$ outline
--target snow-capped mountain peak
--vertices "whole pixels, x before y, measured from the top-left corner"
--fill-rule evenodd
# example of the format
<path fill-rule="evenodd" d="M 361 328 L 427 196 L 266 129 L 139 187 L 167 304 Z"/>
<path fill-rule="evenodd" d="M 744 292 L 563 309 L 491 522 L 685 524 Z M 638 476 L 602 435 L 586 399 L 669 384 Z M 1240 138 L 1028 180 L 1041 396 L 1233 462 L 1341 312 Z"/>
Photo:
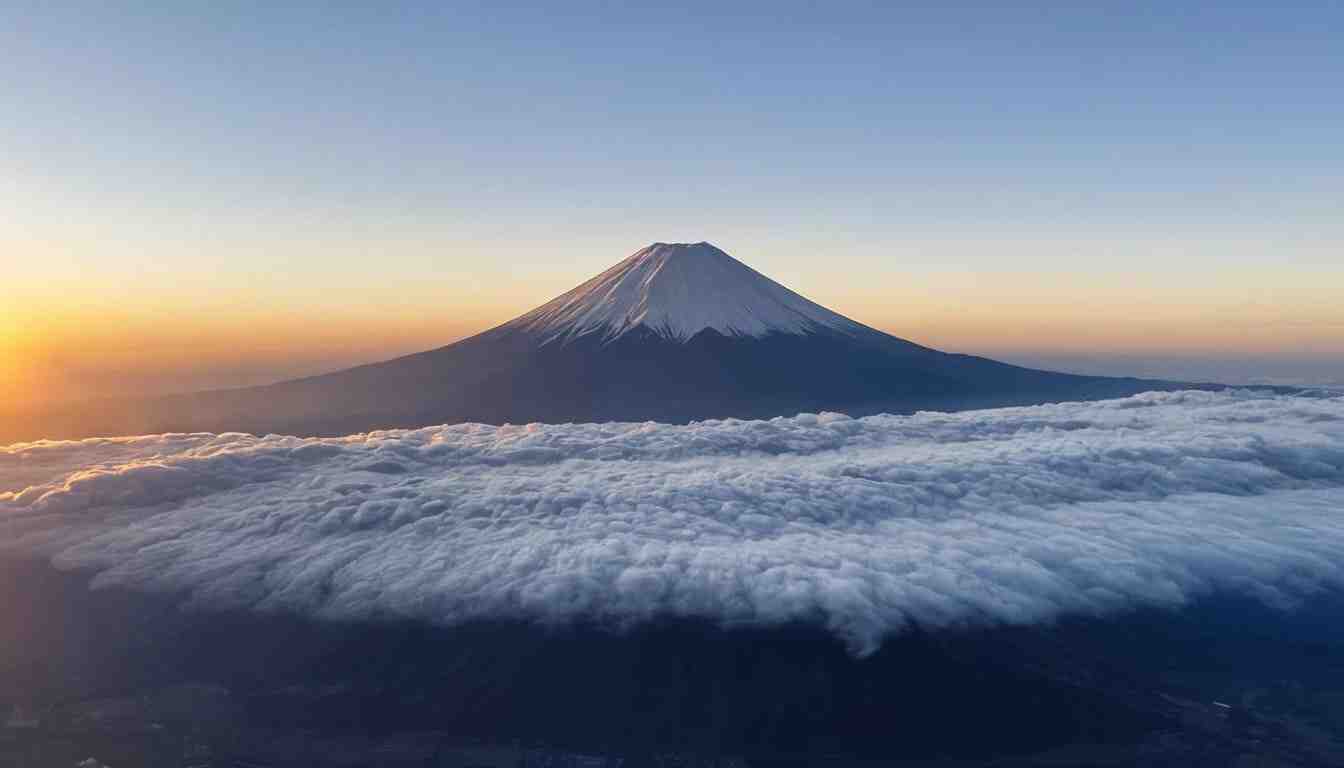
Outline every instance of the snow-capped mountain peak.
<path fill-rule="evenodd" d="M 684 341 L 709 328 L 728 336 L 757 337 L 772 333 L 807 334 L 823 329 L 853 332 L 862 326 L 803 297 L 759 273 L 708 243 L 654 243 L 572 290 L 507 324 L 551 340 L 596 334 L 611 340 L 642 327 L 671 340 Z"/>

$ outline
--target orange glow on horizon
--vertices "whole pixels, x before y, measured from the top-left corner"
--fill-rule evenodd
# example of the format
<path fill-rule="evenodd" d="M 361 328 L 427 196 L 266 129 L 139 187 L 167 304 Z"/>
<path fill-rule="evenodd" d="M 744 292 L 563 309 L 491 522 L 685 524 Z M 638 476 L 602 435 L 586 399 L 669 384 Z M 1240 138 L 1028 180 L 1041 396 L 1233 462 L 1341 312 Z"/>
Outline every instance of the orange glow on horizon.
<path fill-rule="evenodd" d="M 488 294 L 478 284 L 430 280 L 416 290 L 406 281 L 385 280 L 360 290 L 315 291 L 312 286 L 279 281 L 223 287 L 215 293 L 168 293 L 161 287 L 112 286 L 91 281 L 59 284 L 35 282 L 46 294 L 0 297 L 0 397 L 10 406 L 63 400 L 252 385 L 328 371 L 443 346 L 507 320 L 569 289 L 577 280 L 564 269 L 553 275 L 505 280 Z M 902 273 L 897 267 L 860 284 L 843 284 L 830 275 L 779 275 L 784 283 L 838 312 L 911 341 L 949 351 L 1007 358 L 1041 356 L 1344 360 L 1344 317 L 1332 271 L 1293 274 L 1266 269 L 1224 270 L 1214 274 L 1175 275 L 938 271 Z"/>
<path fill-rule="evenodd" d="M 442 346 L 509 319 L 527 306 L 457 314 L 446 308 L 386 316 L 376 313 L 293 313 L 257 310 L 250 313 L 155 311 L 66 311 L 20 329 L 12 321 L 0 328 L 0 395 L 11 405 L 73 399 L 251 385 L 322 372 Z M 915 342 L 950 351 L 999 356 L 1042 354 L 1190 356 L 1201 357 L 1313 355 L 1344 355 L 1344 333 L 1325 316 L 1317 317 L 1309 309 L 1290 316 L 1154 304 L 978 304 L 942 305 L 909 297 L 906 302 L 822 302 L 863 322 Z"/>

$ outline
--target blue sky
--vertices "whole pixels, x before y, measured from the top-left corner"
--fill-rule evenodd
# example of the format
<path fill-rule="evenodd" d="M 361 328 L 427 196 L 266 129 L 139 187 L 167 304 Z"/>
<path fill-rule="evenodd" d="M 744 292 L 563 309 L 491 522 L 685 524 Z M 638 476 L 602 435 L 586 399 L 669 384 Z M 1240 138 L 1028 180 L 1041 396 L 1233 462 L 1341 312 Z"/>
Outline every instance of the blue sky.
<path fill-rule="evenodd" d="M 1023 324 L 1016 341 L 955 324 L 958 307 L 1013 290 L 995 327 L 1053 300 L 1078 311 L 1052 314 L 1051 327 L 1087 322 L 1089 305 L 1123 311 L 1127 297 L 1150 294 L 1185 324 L 1197 309 L 1212 332 L 1231 308 L 1255 305 L 1257 328 L 1282 316 L 1303 336 L 1290 357 L 1318 366 L 1344 354 L 1344 312 L 1330 306 L 1344 284 L 1344 150 L 1344 3 L 887 4 L 517 4 L 8 3 L 0 30 L 0 206 L 0 244 L 18 263 L 6 300 L 26 316 L 133 305 L 165 317 L 196 305 L 273 314 L 297 307 L 358 319 L 434 316 L 456 336 L 535 304 L 653 240 L 709 240 L 803 292 L 891 331 L 976 352 L 1073 355 L 1082 343 L 1032 345 L 1041 329 Z M 1227 340 L 1147 351 L 1221 360 L 1266 359 L 1297 338 L 1286 331 L 1244 350 Z M 409 337 L 403 321 L 398 344 L 414 347 L 437 331 L 426 321 Z M 1141 342 L 1116 351 L 1143 357 Z"/>

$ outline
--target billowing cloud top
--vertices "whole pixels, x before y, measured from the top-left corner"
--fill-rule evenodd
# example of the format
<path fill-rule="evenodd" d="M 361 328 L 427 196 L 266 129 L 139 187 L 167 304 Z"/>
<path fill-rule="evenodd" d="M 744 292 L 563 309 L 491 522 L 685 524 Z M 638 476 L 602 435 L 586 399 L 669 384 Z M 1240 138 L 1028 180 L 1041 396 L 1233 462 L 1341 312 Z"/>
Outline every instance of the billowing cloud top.
<path fill-rule="evenodd" d="M 1094 403 L 853 419 L 837 414 L 688 424 L 460 425 L 328 439 L 201 434 L 21 444 L 0 449 L 0 513 L 8 548 L 51 555 L 59 566 L 94 571 L 95 583 L 178 591 L 203 604 L 354 618 L 409 617 L 452 623 L 479 618 L 641 620 L 656 616 L 697 616 L 733 623 L 822 622 L 864 653 L 912 621 L 927 626 L 1041 622 L 1065 613 L 1100 614 L 1138 605 L 1180 605 L 1209 591 L 1234 591 L 1282 604 L 1344 582 L 1344 398 L 1183 391 Z"/>

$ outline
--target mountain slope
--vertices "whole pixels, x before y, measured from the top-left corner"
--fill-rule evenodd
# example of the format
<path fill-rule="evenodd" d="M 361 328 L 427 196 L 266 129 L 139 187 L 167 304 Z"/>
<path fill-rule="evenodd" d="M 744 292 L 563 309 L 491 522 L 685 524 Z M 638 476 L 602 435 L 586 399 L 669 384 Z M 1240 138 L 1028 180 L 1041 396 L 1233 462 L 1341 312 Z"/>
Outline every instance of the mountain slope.
<path fill-rule="evenodd" d="M 545 341 L 564 340 L 595 333 L 610 341 L 640 328 L 673 341 L 686 342 L 701 331 L 712 330 L 724 335 L 758 337 L 772 333 L 802 334 L 828 329 L 852 334 L 864 327 L 785 288 L 708 243 L 691 244 L 654 243 L 556 299 L 508 323 L 506 327 L 541 336 Z"/>
<path fill-rule="evenodd" d="M 206 392 L 51 413 L 33 423 L 40 433 L 0 435 L 0 439 L 173 431 L 235 431 L 328 434 L 468 421 L 503 423 L 630 420 L 684 421 L 721 417 L 760 418 L 833 409 L 853 414 L 922 409 L 959 409 L 1122 396 L 1175 384 L 1134 379 L 1079 376 L 1034 370 L 971 356 L 944 353 L 874 330 L 814 303 L 772 281 L 709 244 L 656 244 L 644 249 L 569 292 L 506 324 L 443 348 L 324 375 L 262 387 Z"/>

